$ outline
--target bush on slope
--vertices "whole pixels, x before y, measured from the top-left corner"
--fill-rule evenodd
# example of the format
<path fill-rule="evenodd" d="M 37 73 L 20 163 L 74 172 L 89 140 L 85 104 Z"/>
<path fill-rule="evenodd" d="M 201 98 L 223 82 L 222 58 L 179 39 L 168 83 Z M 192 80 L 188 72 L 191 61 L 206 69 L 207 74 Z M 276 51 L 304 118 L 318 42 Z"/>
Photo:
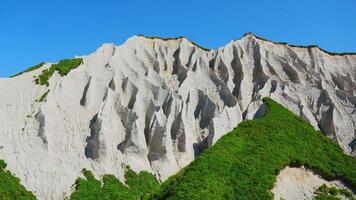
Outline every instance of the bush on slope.
<path fill-rule="evenodd" d="M 128 168 L 125 174 L 126 185 L 120 182 L 115 176 L 111 175 L 103 175 L 103 184 L 95 178 L 91 172 L 85 169 L 83 171 L 85 178 L 78 178 L 75 184 L 75 190 L 72 194 L 70 198 L 73 200 L 99 200 L 134 200 L 143 199 L 147 197 L 149 193 L 155 190 L 159 187 L 159 183 L 153 175 L 147 172 L 142 172 L 138 173 L 138 174 L 129 168 Z"/>
<path fill-rule="evenodd" d="M 20 179 L 12 175 L 10 171 L 6 170 L 6 163 L 2 160 L 0 160 L 0 199 L 3 200 L 33 200 L 37 198 L 30 192 L 26 190 L 24 186 L 21 185 L 20 180 Z"/>
<path fill-rule="evenodd" d="M 71 70 L 76 68 L 83 63 L 82 58 L 75 58 L 73 59 L 65 59 L 61 60 L 58 64 L 52 64 L 50 68 L 43 70 L 41 74 L 35 79 L 35 83 L 37 84 L 49 86 L 49 79 L 51 78 L 55 71 L 58 71 L 61 76 L 64 76 L 68 74 Z"/>
<path fill-rule="evenodd" d="M 273 187 L 280 170 L 289 165 L 303 165 L 314 170 L 325 178 L 342 180 L 356 188 L 356 159 L 343 153 L 342 149 L 334 142 L 315 129 L 304 120 L 269 98 L 263 99 L 269 109 L 266 116 L 262 118 L 243 122 L 236 128 L 228 134 L 222 137 L 214 146 L 203 153 L 187 167 L 174 176 L 168 179 L 156 193 L 150 199 L 198 199 L 211 199 L 215 200 L 238 199 L 272 199 L 273 195 L 270 191 Z"/>
<path fill-rule="evenodd" d="M 45 63 L 43 62 L 39 64 L 38 64 L 27 69 L 22 72 L 19 73 L 11 76 L 9 77 L 12 78 L 18 76 L 25 73 L 33 71 L 42 67 Z"/>

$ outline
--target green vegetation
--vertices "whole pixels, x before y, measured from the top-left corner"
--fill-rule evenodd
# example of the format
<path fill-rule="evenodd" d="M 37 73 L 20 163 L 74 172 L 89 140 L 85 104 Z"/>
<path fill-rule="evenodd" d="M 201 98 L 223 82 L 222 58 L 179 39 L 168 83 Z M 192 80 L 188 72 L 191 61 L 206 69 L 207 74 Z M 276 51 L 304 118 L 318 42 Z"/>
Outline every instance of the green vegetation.
<path fill-rule="evenodd" d="M 269 98 L 264 99 L 269 109 L 265 117 L 240 123 L 233 131 L 223 137 L 212 147 L 204 152 L 193 162 L 187 167 L 166 181 L 150 198 L 155 199 L 211 199 L 215 200 L 232 199 L 249 199 L 253 200 L 264 199 L 272 199 L 273 195 L 270 191 L 273 187 L 280 170 L 289 165 L 298 166 L 303 165 L 313 170 L 327 179 L 339 179 L 355 187 L 356 183 L 356 159 L 343 153 L 342 149 L 334 142 L 325 136 L 299 117 Z"/>
<path fill-rule="evenodd" d="M 82 64 L 82 58 L 75 58 L 73 59 L 66 59 L 62 60 L 57 64 L 53 64 L 52 67 L 56 67 L 55 68 L 59 73 L 62 76 L 64 76 L 68 74 L 71 70 L 76 68 L 80 65 Z"/>
<path fill-rule="evenodd" d="M 36 84 L 44 85 L 49 86 L 49 79 L 51 78 L 55 71 L 58 71 L 61 76 L 64 76 L 68 74 L 71 70 L 77 68 L 81 63 L 82 65 L 82 58 L 75 58 L 73 59 L 66 59 L 62 60 L 57 64 L 52 64 L 50 68 L 43 70 L 41 75 L 38 76 L 35 80 Z"/>
<path fill-rule="evenodd" d="M 321 48 L 317 45 L 295 45 L 289 44 L 286 42 L 275 42 L 262 37 L 257 36 L 252 33 L 253 32 L 248 32 L 243 35 L 243 37 L 249 34 L 252 35 L 258 39 L 269 42 L 276 44 L 278 44 L 287 45 L 291 47 L 304 48 L 317 48 L 324 52 L 325 53 L 331 55 L 337 55 L 341 56 L 348 55 L 356 55 L 356 52 L 344 52 L 338 53 L 334 52 L 330 52 L 326 50 Z"/>
<path fill-rule="evenodd" d="M 351 192 L 352 191 L 350 191 L 346 189 L 339 189 L 335 187 L 329 187 L 324 184 L 320 187 L 314 192 L 315 194 L 314 200 L 340 200 L 342 199 L 355 200 L 355 198 Z"/>
<path fill-rule="evenodd" d="M 22 72 L 19 73 L 11 76 L 9 77 L 12 78 L 18 76 L 24 73 L 30 72 L 40 68 L 41 67 L 46 63 L 43 62 L 39 64 L 31 67 Z"/>
<path fill-rule="evenodd" d="M 38 100 L 38 102 L 42 102 L 45 101 L 50 90 L 48 89 Z"/>
<path fill-rule="evenodd" d="M 20 183 L 20 179 L 12 175 L 10 171 L 6 170 L 6 165 L 5 161 L 1 160 L 0 161 L 0 199 L 3 200 L 33 200 L 37 198 L 30 192 L 25 189 Z"/>
<path fill-rule="evenodd" d="M 168 199 L 211 200 L 217 200 L 240 199 L 244 200 L 273 199 L 273 194 L 269 191 L 274 187 L 278 173 L 287 166 L 305 166 L 328 180 L 341 180 L 354 189 L 356 188 L 356 159 L 343 153 L 342 149 L 333 141 L 325 136 L 320 131 L 316 131 L 313 127 L 304 120 L 269 98 L 264 98 L 264 102 L 268 107 L 268 112 L 263 118 L 242 122 L 232 131 L 223 137 L 212 147 L 204 152 L 192 163 L 170 178 L 160 186 L 158 182 L 153 175 L 147 172 L 137 173 L 127 167 L 125 174 L 125 184 L 120 182 L 117 178 L 111 175 L 104 175 L 102 182 L 96 179 L 90 171 L 83 169 L 84 178 L 78 178 L 75 183 L 75 190 L 69 198 L 73 200 L 92 200 L 96 199 L 105 200 L 134 200 L 145 199 L 164 200 Z M 6 163 L 0 160 L 0 199 L 35 199 L 33 195 L 25 190 L 19 183 L 19 179 L 13 177 L 10 173 L 5 171 Z M 345 189 L 330 188 L 322 185 L 315 193 L 315 200 L 338 199 L 345 197 L 352 200 L 355 199 L 350 191 Z"/>
<path fill-rule="evenodd" d="M 84 199 L 89 200 L 95 200 L 99 199 L 104 200 L 132 200 L 145 199 L 151 192 L 155 190 L 159 187 L 159 183 L 152 174 L 146 172 L 142 172 L 138 173 L 138 174 L 129 168 L 128 167 L 125 174 L 126 186 L 122 183 L 115 177 L 111 175 L 103 175 L 103 184 L 95 178 L 91 172 L 85 169 L 83 171 L 85 178 L 78 178 L 75 184 L 75 192 L 69 197 L 73 200 L 80 200 Z"/>

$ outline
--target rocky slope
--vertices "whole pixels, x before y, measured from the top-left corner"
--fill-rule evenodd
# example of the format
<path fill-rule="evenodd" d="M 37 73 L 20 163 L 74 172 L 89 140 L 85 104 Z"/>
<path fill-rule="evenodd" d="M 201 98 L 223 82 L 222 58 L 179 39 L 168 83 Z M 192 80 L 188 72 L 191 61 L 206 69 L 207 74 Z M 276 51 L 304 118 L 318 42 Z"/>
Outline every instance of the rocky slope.
<path fill-rule="evenodd" d="M 49 81 L 49 86 L 40 86 L 34 82 L 34 76 L 41 74 L 42 70 L 50 67 L 49 63 L 34 71 L 25 73 L 17 77 L 0 79 L 0 121 L 0 158 L 6 161 L 10 170 L 20 177 L 24 185 L 42 199 L 57 199 L 69 194 L 73 183 L 83 168 L 91 169 L 97 176 L 107 173 L 114 174 L 123 180 L 123 165 L 129 165 L 135 170 L 144 170 L 155 173 L 159 179 L 163 180 L 191 162 L 200 152 L 212 144 L 243 120 L 257 117 L 267 111 L 261 100 L 265 96 L 271 97 L 306 119 L 316 128 L 320 129 L 340 144 L 346 153 L 355 154 L 356 106 L 356 55 L 332 55 L 316 47 L 293 47 L 286 44 L 278 44 L 267 41 L 248 33 L 244 37 L 216 50 L 206 50 L 183 38 L 164 39 L 134 36 L 120 46 L 106 44 L 90 55 L 82 56 L 84 63 L 64 77 L 55 72 Z M 37 101 L 49 90 L 45 101 Z"/>
<path fill-rule="evenodd" d="M 328 181 L 324 179 L 320 176 L 316 174 L 311 170 L 309 170 L 303 167 L 298 168 L 294 167 L 287 167 L 281 171 L 277 177 L 277 181 L 275 187 L 271 190 L 274 195 L 274 200 L 286 199 L 291 200 L 306 200 L 311 199 L 315 196 L 315 192 L 318 188 L 324 184 L 328 186 L 337 188 L 342 189 L 348 188 L 340 181 Z"/>

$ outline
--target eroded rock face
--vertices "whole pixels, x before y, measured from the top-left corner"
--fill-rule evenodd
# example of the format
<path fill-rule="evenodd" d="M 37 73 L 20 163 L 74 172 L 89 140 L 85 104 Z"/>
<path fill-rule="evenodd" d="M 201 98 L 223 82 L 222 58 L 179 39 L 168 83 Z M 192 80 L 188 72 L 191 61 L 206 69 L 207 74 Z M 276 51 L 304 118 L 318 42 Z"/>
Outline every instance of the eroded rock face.
<path fill-rule="evenodd" d="M 58 199 L 71 192 L 71 187 L 83 168 L 91 169 L 97 176 L 107 173 L 113 174 L 123 179 L 122 165 L 129 165 L 135 170 L 145 170 L 156 174 L 159 179 L 164 180 L 192 161 L 203 150 L 211 145 L 243 120 L 262 116 L 266 111 L 261 99 L 266 96 L 271 97 L 310 122 L 315 128 L 319 128 L 338 143 L 347 153 L 355 153 L 356 99 L 356 55 L 332 56 L 316 48 L 302 48 L 268 42 L 248 34 L 242 38 L 216 50 L 205 51 L 184 38 L 168 40 L 146 38 L 142 36 L 134 36 L 120 46 L 108 44 L 104 45 L 91 55 L 83 56 L 83 64 L 63 78 L 56 73 L 50 80 L 48 97 L 44 103 L 36 101 L 48 88 L 34 84 L 33 78 L 50 65 L 46 63 L 41 69 L 13 78 L 0 78 L 0 139 L 0 157 L 8 163 L 8 168 L 21 178 L 25 186 L 36 193 L 42 199 Z"/>

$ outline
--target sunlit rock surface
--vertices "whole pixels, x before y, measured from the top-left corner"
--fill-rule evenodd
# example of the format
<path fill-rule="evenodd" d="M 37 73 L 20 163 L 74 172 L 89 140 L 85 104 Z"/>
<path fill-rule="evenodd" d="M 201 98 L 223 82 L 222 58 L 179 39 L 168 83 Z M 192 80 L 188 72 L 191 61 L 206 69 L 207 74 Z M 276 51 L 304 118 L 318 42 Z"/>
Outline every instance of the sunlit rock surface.
<path fill-rule="evenodd" d="M 43 69 L 48 68 L 50 64 L 46 64 L 40 69 L 12 78 L 0 78 L 0 85 L 0 158 L 6 161 L 10 170 L 20 177 L 24 185 L 42 199 L 59 199 L 71 193 L 73 184 L 83 168 L 91 169 L 97 176 L 108 173 L 115 175 L 123 180 L 123 166 L 128 165 L 135 170 L 144 170 L 154 173 L 160 180 L 164 180 L 192 161 L 203 150 L 212 144 L 243 120 L 262 116 L 267 111 L 261 100 L 264 96 L 269 96 L 310 122 L 316 129 L 320 129 L 339 144 L 346 153 L 355 154 L 356 98 L 356 55 L 330 55 L 315 47 L 311 48 L 292 47 L 285 44 L 277 44 L 259 39 L 251 34 L 247 35 L 216 50 L 204 50 L 183 37 L 165 40 L 140 36 L 131 37 L 122 45 L 105 44 L 91 55 L 83 56 L 83 64 L 62 78 L 57 72 L 50 80 L 49 87 L 36 85 L 33 77 L 39 75 Z M 36 101 L 50 88 L 46 101 L 42 102 Z"/>

